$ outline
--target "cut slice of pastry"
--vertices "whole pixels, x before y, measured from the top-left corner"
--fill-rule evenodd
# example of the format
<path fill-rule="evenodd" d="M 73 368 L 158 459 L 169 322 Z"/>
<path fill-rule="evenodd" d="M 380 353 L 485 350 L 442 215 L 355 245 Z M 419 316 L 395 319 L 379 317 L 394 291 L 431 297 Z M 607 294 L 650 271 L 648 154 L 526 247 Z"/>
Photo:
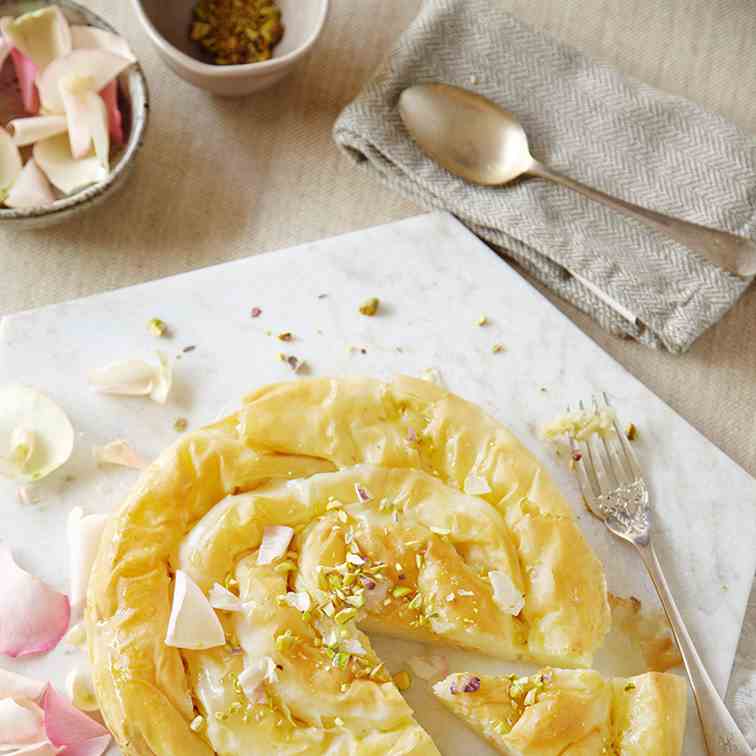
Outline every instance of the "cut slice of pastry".
<path fill-rule="evenodd" d="M 434 693 L 451 711 L 487 740 L 500 752 L 509 756 L 605 756 L 680 756 L 683 741 L 687 699 L 687 686 L 684 678 L 668 673 L 648 673 L 634 677 L 607 679 L 593 670 L 568 670 L 547 668 L 532 676 L 495 677 L 462 673 L 454 673 L 434 686 Z"/>
<path fill-rule="evenodd" d="M 247 398 L 241 411 L 212 426 L 186 435 L 149 467 L 104 533 L 90 583 L 86 617 L 95 686 L 102 713 L 127 756 L 286 754 L 430 755 L 438 752 L 374 654 L 364 630 L 477 650 L 492 656 L 571 666 L 587 665 L 610 625 L 604 573 L 577 526 L 569 508 L 532 455 L 505 429 L 473 405 L 425 381 L 403 378 L 387 383 L 364 379 L 310 379 L 266 387 Z M 227 643 L 202 651 L 164 643 L 178 570 L 201 592 L 197 602 L 215 601 Z"/>

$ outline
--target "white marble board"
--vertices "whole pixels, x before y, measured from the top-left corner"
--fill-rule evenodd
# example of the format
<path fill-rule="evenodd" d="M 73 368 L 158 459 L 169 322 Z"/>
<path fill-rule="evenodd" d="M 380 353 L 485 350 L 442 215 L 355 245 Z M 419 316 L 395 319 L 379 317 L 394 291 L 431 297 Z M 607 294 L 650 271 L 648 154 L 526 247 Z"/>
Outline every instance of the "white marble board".
<path fill-rule="evenodd" d="M 110 511 L 137 476 L 132 470 L 96 468 L 90 447 L 122 437 L 149 459 L 175 438 L 174 420 L 182 415 L 196 428 L 235 408 L 241 395 L 264 384 L 294 377 L 276 355 L 283 350 L 305 359 L 314 375 L 360 374 L 384 377 L 436 367 L 450 389 L 478 403 L 510 427 L 539 456 L 574 505 L 583 528 L 606 567 L 610 591 L 656 602 L 649 582 L 633 551 L 613 539 L 582 507 L 576 484 L 567 468 L 541 441 L 537 429 L 571 402 L 606 389 L 623 418 L 639 426 L 637 449 L 651 485 L 656 511 L 656 540 L 662 561 L 684 617 L 720 692 L 726 687 L 756 564 L 756 482 L 593 343 L 512 269 L 450 216 L 438 213 L 5 318 L 0 329 L 0 382 L 24 382 L 47 391 L 66 409 L 79 433 L 75 455 L 65 468 L 39 484 L 39 504 L 21 505 L 12 483 L 0 480 L 0 539 L 11 546 L 20 564 L 64 591 L 67 584 L 67 557 L 63 533 L 67 512 L 77 504 L 91 511 Z M 176 385 L 167 405 L 161 406 L 142 398 L 107 397 L 92 393 L 86 382 L 87 371 L 111 361 L 164 350 L 177 356 L 189 344 L 197 347 L 176 361 Z M 407 696 L 445 754 L 491 754 L 489 747 L 456 723 L 430 696 L 428 683 L 416 679 Z M 15 662 L 0 658 L 2 667 L 62 682 L 77 653 L 64 645 L 45 657 Z M 379 638 L 376 645 L 395 672 L 417 646 Z M 507 665 L 454 653 L 452 669 L 512 669 Z M 704 754 L 695 714 L 691 707 L 685 755 Z M 151 316 L 165 319 L 173 331 L 172 339 L 155 339 L 145 325 Z M 358 315 L 358 305 L 372 295 L 384 302 L 377 318 Z M 283 345 L 274 335 L 286 329 L 296 334 L 296 341 Z M 252 306 L 263 308 L 260 318 L 249 317 Z M 491 322 L 483 328 L 475 323 L 484 313 Z M 503 343 L 505 351 L 492 354 L 493 343 Z M 621 674 L 616 662 L 599 665 Z M 686 390 L 682 362 L 679 390 Z"/>

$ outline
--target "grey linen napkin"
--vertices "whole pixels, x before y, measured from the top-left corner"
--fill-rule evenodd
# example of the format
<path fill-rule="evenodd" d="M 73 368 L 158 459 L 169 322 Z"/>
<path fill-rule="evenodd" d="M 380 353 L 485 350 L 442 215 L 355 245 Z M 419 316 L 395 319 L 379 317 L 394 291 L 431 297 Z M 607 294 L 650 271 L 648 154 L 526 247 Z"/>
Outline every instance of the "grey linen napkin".
<path fill-rule="evenodd" d="M 626 218 L 559 186 L 534 178 L 499 189 L 472 186 L 444 171 L 420 153 L 402 124 L 396 106 L 401 90 L 415 83 L 441 81 L 469 88 L 493 99 L 517 115 L 527 131 L 534 156 L 555 169 L 616 196 L 674 216 L 756 238 L 756 140 L 722 118 L 685 99 L 666 94 L 585 57 L 501 11 L 493 0 L 427 0 L 379 72 L 339 117 L 334 128 L 334 140 L 360 164 L 372 168 L 389 185 L 424 207 L 449 210 L 478 235 L 551 289 L 594 317 L 606 330 L 682 353 L 733 305 L 748 285 L 637 221 Z M 570 273 L 578 273 L 604 294 L 603 299 Z M 620 315 L 622 307 L 636 315 L 637 322 Z M 619 309 L 608 306 L 606 299 L 619 303 Z"/>

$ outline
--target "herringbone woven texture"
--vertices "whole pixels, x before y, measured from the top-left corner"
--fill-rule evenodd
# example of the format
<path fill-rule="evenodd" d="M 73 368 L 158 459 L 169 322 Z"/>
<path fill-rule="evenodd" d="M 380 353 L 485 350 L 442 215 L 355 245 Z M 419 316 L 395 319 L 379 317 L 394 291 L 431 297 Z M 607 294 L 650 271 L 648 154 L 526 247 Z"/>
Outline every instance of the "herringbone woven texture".
<path fill-rule="evenodd" d="M 442 81 L 473 89 L 512 110 L 525 126 L 534 156 L 559 171 L 626 200 L 698 223 L 756 237 L 756 140 L 730 123 L 683 98 L 672 96 L 630 79 L 537 32 L 497 8 L 495 0 L 428 0 L 381 69 L 335 124 L 334 138 L 358 163 L 373 169 L 390 185 L 424 206 L 450 210 L 480 236 L 565 298 L 593 316 L 607 330 L 676 352 L 684 351 L 734 304 L 747 285 L 640 223 L 621 216 L 566 189 L 540 180 L 527 180 L 499 190 L 472 186 L 454 177 L 423 156 L 406 133 L 395 106 L 402 89 L 417 82 Z M 575 271 L 639 317 L 639 323 L 630 323 L 568 273 Z"/>

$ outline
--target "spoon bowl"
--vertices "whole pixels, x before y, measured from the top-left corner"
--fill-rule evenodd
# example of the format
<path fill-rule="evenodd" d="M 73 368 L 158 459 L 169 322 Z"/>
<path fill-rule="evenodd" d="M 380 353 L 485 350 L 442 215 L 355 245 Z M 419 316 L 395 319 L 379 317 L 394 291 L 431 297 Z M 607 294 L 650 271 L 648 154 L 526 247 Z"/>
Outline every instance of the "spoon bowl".
<path fill-rule="evenodd" d="M 502 186 L 524 175 L 539 177 L 557 183 L 619 212 L 642 222 L 690 249 L 724 270 L 746 278 L 756 275 L 756 243 L 750 239 L 716 229 L 709 228 L 638 206 L 585 185 L 542 164 L 530 155 L 526 133 L 515 116 L 489 99 L 468 90 L 442 83 L 430 83 L 410 87 L 402 92 L 398 105 L 399 113 L 407 129 L 421 150 L 448 171 L 470 182 L 485 186 Z"/>
<path fill-rule="evenodd" d="M 399 101 L 399 110 L 401 117 L 418 146 L 437 163 L 451 172 L 473 183 L 489 186 L 506 184 L 525 173 L 533 166 L 534 160 L 530 154 L 526 134 L 514 115 L 487 99 L 467 90 L 439 83 L 410 87 L 402 92 Z"/>

